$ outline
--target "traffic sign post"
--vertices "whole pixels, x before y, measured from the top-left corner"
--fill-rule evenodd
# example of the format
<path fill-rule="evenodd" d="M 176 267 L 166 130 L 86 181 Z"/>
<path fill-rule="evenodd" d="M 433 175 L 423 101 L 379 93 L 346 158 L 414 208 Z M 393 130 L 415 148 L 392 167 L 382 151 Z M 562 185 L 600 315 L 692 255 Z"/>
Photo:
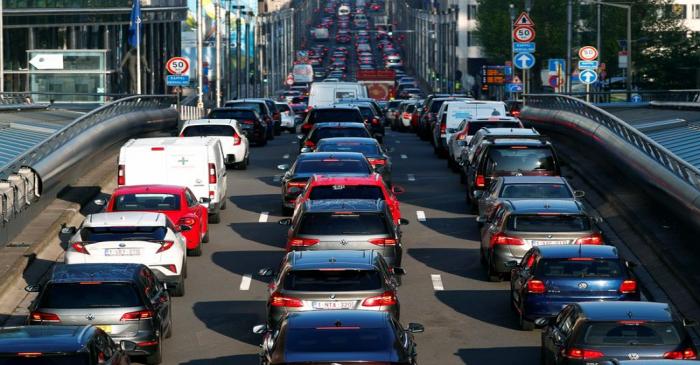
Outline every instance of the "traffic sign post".
<path fill-rule="evenodd" d="M 596 59 L 596 61 L 583 61 L 583 60 L 578 62 L 578 68 L 582 70 L 585 69 L 591 69 L 595 70 L 598 69 L 599 65 L 599 63 Z"/>
<path fill-rule="evenodd" d="M 180 75 L 187 74 L 190 68 L 190 63 L 188 59 L 183 57 L 174 57 L 169 59 L 166 63 L 166 68 L 168 72 L 172 75 Z"/>
<path fill-rule="evenodd" d="M 535 56 L 529 53 L 519 53 L 515 55 L 513 62 L 516 67 L 520 69 L 526 70 L 531 68 L 533 67 L 535 63 Z"/>
<path fill-rule="evenodd" d="M 514 66 L 522 70 L 522 85 L 518 87 L 518 83 L 512 82 L 507 87 L 508 92 L 522 92 L 527 93 L 529 88 L 528 78 L 530 69 L 535 65 L 535 58 L 533 54 L 536 48 L 534 41 L 536 36 L 535 25 L 527 12 L 522 12 L 514 21 L 512 25 L 512 49 L 513 57 L 512 61 Z"/>
<path fill-rule="evenodd" d="M 516 53 L 534 53 L 536 48 L 536 43 L 532 42 L 524 43 L 519 43 L 515 42 L 517 43 L 513 43 L 513 52 Z"/>
<path fill-rule="evenodd" d="M 188 58 L 182 57 L 172 57 L 166 63 L 166 70 L 171 74 L 166 76 L 166 86 L 174 86 L 177 95 L 176 100 L 176 110 L 180 116 L 180 102 L 182 94 L 182 87 L 189 86 L 190 82 L 189 72 L 190 66 L 190 62 Z"/>
<path fill-rule="evenodd" d="M 598 51 L 595 47 L 591 46 L 585 46 L 580 48 L 578 53 L 579 57 L 580 60 L 585 61 L 589 61 L 596 60 L 598 57 L 599 52 Z"/>
<path fill-rule="evenodd" d="M 533 41 L 535 38 L 536 34 L 534 30 L 531 26 L 516 26 L 513 32 L 513 37 L 516 42 L 521 43 L 527 43 Z"/>
<path fill-rule="evenodd" d="M 579 72 L 579 80 L 586 85 L 586 101 L 589 102 L 590 100 L 590 85 L 596 82 L 598 78 L 598 73 L 594 70 L 589 69 L 585 69 Z"/>

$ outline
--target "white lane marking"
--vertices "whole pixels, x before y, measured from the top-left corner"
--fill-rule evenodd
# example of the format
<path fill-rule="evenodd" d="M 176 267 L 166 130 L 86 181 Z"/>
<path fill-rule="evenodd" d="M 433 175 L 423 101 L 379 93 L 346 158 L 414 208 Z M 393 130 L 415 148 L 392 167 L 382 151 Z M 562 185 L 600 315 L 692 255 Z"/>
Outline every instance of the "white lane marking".
<path fill-rule="evenodd" d="M 433 287 L 435 291 L 440 291 L 444 290 L 443 281 L 442 283 L 441 275 L 437 274 L 431 274 L 431 279 Z"/>
<path fill-rule="evenodd" d="M 298 144 L 298 141 L 291 141 L 291 144 Z"/>
<path fill-rule="evenodd" d="M 281 180 L 282 175 L 274 175 L 273 178 L 273 182 L 280 182 Z"/>
<path fill-rule="evenodd" d="M 402 142 L 399 140 L 395 140 L 395 143 L 399 144 Z"/>
<path fill-rule="evenodd" d="M 408 181 L 416 181 L 415 175 L 413 174 L 407 174 L 407 177 Z"/>
<path fill-rule="evenodd" d="M 258 222 L 262 223 L 266 223 L 268 219 L 269 212 L 261 212 L 259 217 L 259 221 Z"/>
<path fill-rule="evenodd" d="M 283 159 L 289 159 L 290 157 L 290 155 L 288 154 L 284 154 L 283 157 Z"/>
<path fill-rule="evenodd" d="M 420 210 L 416 211 L 416 214 L 418 221 L 426 221 L 426 216 L 424 211 Z"/>
<path fill-rule="evenodd" d="M 408 158 L 407 155 L 403 154 L 402 153 L 400 157 L 403 159 L 407 159 Z"/>
<path fill-rule="evenodd" d="M 252 274 L 247 274 L 243 275 L 239 289 L 243 291 L 245 291 L 249 290 L 251 284 Z"/>

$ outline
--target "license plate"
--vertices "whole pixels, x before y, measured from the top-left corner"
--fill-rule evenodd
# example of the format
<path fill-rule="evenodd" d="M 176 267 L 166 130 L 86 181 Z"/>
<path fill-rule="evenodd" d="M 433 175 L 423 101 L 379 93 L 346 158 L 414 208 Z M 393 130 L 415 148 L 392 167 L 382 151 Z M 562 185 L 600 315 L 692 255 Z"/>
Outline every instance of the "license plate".
<path fill-rule="evenodd" d="M 110 334 L 112 331 L 112 326 L 110 325 L 96 325 L 96 327 L 101 329 L 108 334 Z"/>
<path fill-rule="evenodd" d="M 355 301 L 325 301 L 323 302 L 313 302 L 312 305 L 314 309 L 350 309 L 354 308 Z"/>
<path fill-rule="evenodd" d="M 556 240 L 546 241 L 536 240 L 532 240 L 531 243 L 533 246 L 548 245 L 562 245 L 570 243 L 568 242 L 570 241 L 562 240 Z"/>
<path fill-rule="evenodd" d="M 141 255 L 141 249 L 139 248 L 107 248 L 109 249 L 105 249 L 105 256 L 137 256 Z"/>

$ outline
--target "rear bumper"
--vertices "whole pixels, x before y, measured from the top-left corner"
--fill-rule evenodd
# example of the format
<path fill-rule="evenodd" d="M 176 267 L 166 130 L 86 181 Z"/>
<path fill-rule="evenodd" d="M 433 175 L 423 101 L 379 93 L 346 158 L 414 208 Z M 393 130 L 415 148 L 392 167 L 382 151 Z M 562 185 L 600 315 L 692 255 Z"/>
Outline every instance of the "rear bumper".
<path fill-rule="evenodd" d="M 512 254 L 510 250 L 506 247 L 499 245 L 495 245 L 493 249 L 493 265 L 496 271 L 500 273 L 511 273 L 511 268 L 506 267 L 505 263 L 509 261 L 514 261 L 521 262 L 522 256 L 519 257 Z"/>
<path fill-rule="evenodd" d="M 150 355 L 156 352 L 159 346 L 158 343 L 161 339 L 159 339 L 155 331 L 140 331 L 134 336 L 111 336 L 115 343 L 119 344 L 120 341 L 128 341 L 136 343 L 139 346 L 133 351 L 127 352 L 131 356 L 139 356 Z"/>

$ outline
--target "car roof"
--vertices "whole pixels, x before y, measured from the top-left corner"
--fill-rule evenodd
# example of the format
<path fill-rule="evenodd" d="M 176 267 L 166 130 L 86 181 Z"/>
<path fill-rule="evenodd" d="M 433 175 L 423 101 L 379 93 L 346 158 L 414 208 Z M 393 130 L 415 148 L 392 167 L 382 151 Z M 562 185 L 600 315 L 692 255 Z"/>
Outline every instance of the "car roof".
<path fill-rule="evenodd" d="M 315 329 L 319 327 L 349 327 L 372 328 L 387 328 L 389 321 L 389 313 L 382 311 L 350 310 L 333 310 L 329 311 L 314 311 L 294 312 L 289 315 L 287 321 L 288 328 L 299 329 Z"/>
<path fill-rule="evenodd" d="M 49 280 L 54 283 L 65 283 L 88 282 L 102 281 L 109 282 L 130 282 L 137 276 L 144 265 L 131 263 L 90 263 L 88 264 L 59 264 L 54 267 Z"/>
<path fill-rule="evenodd" d="M 181 193 L 187 188 L 183 186 L 169 185 L 163 185 L 155 184 L 153 185 L 135 185 L 123 186 L 119 187 L 113 192 L 112 196 L 116 195 L 125 194 L 152 193 L 177 194 Z"/>
<path fill-rule="evenodd" d="M 46 353 L 75 352 L 84 348 L 89 340 L 98 328 L 90 325 L 86 326 L 71 326 L 33 325 L 31 326 L 5 327 L 0 329 L 0 353 L 4 353 L 35 352 Z"/>
<path fill-rule="evenodd" d="M 91 214 L 86 217 L 83 223 L 83 227 L 89 227 L 136 226 L 134 227 L 143 226 L 165 226 L 167 219 L 165 214 L 157 212 L 131 211 L 121 211 L 119 212 L 108 212 Z"/>
<path fill-rule="evenodd" d="M 374 213 L 379 212 L 383 212 L 385 203 L 379 199 L 375 200 L 371 199 L 327 199 L 325 200 L 309 200 L 305 202 L 307 212 L 335 212 L 340 211 L 349 212 L 370 212 Z"/>
<path fill-rule="evenodd" d="M 559 214 L 583 214 L 583 209 L 579 202 L 573 199 L 507 199 L 506 201 L 510 204 L 515 214 L 536 214 L 540 213 Z"/>
<path fill-rule="evenodd" d="M 124 147 L 161 147 L 165 148 L 170 147 L 190 147 L 207 146 L 212 145 L 218 142 L 218 138 L 214 137 L 188 138 L 176 137 L 154 137 L 150 138 L 144 138 L 132 139 L 125 144 Z"/>
<path fill-rule="evenodd" d="M 224 119 L 214 118 L 207 119 L 189 120 L 184 122 L 183 128 L 188 126 L 199 125 L 233 125 L 237 124 L 237 120 L 228 118 Z"/>
<path fill-rule="evenodd" d="M 363 123 L 355 122 L 322 122 L 320 123 L 315 123 L 314 126 L 316 129 L 325 128 L 365 128 L 365 125 Z"/>
<path fill-rule="evenodd" d="M 381 186 L 383 182 L 380 174 L 375 173 L 367 176 L 337 176 L 319 175 L 315 175 L 311 181 L 312 186 L 337 185 L 362 185 Z"/>
<path fill-rule="evenodd" d="M 318 107 L 316 107 L 311 110 L 313 112 L 323 110 L 339 109 L 348 110 L 355 110 L 357 109 L 353 106 L 347 105 L 348 104 L 340 105 L 335 104 L 331 105 L 324 106 Z"/>
<path fill-rule="evenodd" d="M 209 112 L 218 111 L 243 111 L 256 113 L 257 112 L 253 109 L 248 107 L 220 107 L 218 108 L 214 108 Z"/>
<path fill-rule="evenodd" d="M 492 135 L 499 135 L 497 136 L 506 135 L 515 137 L 524 136 L 542 136 L 533 128 L 484 128 L 480 129 L 481 134 Z"/>
<path fill-rule="evenodd" d="M 547 245 L 545 246 L 538 246 L 537 249 L 543 258 L 600 258 L 613 259 L 620 258 L 616 247 L 605 245 Z"/>
<path fill-rule="evenodd" d="M 319 141 L 319 143 L 340 143 L 347 142 L 360 143 L 365 144 L 378 145 L 377 139 L 366 137 L 333 137 L 331 138 L 324 138 Z M 360 124 L 359 122 L 354 124 Z M 320 124 L 325 124 L 324 122 Z"/>
<path fill-rule="evenodd" d="M 376 255 L 375 251 L 367 250 L 313 250 L 311 251 L 293 251 L 289 253 L 289 262 L 294 270 L 332 269 L 350 269 L 371 270 L 375 268 L 373 263 Z"/>
<path fill-rule="evenodd" d="M 504 176 L 498 178 L 502 179 L 504 184 L 555 184 L 566 183 L 565 177 L 557 176 Z"/>
<path fill-rule="evenodd" d="M 576 304 L 587 319 L 591 321 L 606 321 L 635 320 L 669 322 L 674 320 L 671 310 L 668 304 L 664 303 L 623 301 L 614 302 L 610 301 L 600 302 L 595 301 L 593 302 L 580 302 Z"/>
<path fill-rule="evenodd" d="M 301 154 L 297 157 L 297 160 L 316 159 L 314 160 L 323 159 L 331 159 L 335 158 L 342 159 L 365 159 L 364 154 L 357 152 L 314 152 Z"/>

